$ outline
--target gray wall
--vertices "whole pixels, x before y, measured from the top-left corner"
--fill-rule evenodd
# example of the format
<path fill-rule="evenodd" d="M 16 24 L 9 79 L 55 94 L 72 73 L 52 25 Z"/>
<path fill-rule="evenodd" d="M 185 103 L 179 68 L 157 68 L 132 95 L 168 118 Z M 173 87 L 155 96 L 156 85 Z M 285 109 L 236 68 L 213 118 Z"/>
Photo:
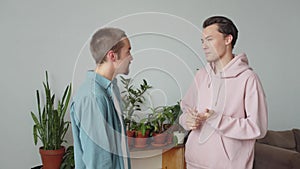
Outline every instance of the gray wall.
<path fill-rule="evenodd" d="M 146 78 L 156 89 L 151 92 L 157 99 L 153 99 L 154 104 L 170 104 L 179 100 L 186 90 L 196 69 L 203 66 L 200 39 L 200 30 L 202 21 L 209 16 L 217 14 L 229 16 L 236 23 L 240 31 L 238 42 L 235 53 L 246 52 L 249 58 L 250 64 L 261 78 L 267 97 L 269 113 L 269 129 L 282 130 L 293 128 L 300 128 L 299 103 L 300 85 L 298 64 L 300 60 L 298 55 L 299 25 L 299 11 L 300 1 L 293 0 L 287 1 L 274 0 L 262 1 L 241 1 L 237 0 L 215 1 L 151 1 L 143 2 L 136 0 L 128 2 L 102 1 L 48 1 L 32 0 L 28 1 L 14 0 L 0 0 L 0 47 L 1 57 L 0 68 L 1 86 L 0 91 L 1 103 L 1 111 L 0 168 L 6 169 L 29 168 L 40 163 L 40 158 L 38 152 L 38 146 L 33 146 L 32 127 L 33 123 L 29 111 L 36 111 L 35 89 L 42 89 L 42 82 L 44 78 L 44 71 L 48 69 L 53 90 L 58 96 L 69 82 L 73 82 L 75 90 L 82 79 L 86 70 L 95 68 L 85 45 L 92 32 L 105 25 L 122 27 L 126 31 L 131 39 L 134 57 L 131 74 L 137 79 Z M 142 12 L 161 12 L 159 13 L 140 13 Z M 68 138 L 71 143 L 71 137 L 68 133 Z"/>

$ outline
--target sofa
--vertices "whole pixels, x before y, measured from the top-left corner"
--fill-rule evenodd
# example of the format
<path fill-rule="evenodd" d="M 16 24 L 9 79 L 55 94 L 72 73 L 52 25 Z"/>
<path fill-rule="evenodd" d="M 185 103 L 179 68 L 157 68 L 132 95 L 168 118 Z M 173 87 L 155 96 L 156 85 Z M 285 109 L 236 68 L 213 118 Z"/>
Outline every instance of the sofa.
<path fill-rule="evenodd" d="M 300 129 L 293 129 L 291 130 L 279 131 L 275 131 L 269 130 L 264 138 L 257 140 L 255 146 L 255 150 L 254 169 L 300 169 Z"/>

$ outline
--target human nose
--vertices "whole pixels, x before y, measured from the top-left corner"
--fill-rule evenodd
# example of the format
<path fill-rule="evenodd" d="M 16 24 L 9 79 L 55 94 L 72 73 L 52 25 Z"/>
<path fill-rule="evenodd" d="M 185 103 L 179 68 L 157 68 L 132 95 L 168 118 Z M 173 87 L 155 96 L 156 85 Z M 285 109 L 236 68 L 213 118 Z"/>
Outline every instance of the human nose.
<path fill-rule="evenodd" d="M 202 42 L 202 47 L 203 49 L 207 49 L 208 47 L 207 43 L 204 39 Z"/>

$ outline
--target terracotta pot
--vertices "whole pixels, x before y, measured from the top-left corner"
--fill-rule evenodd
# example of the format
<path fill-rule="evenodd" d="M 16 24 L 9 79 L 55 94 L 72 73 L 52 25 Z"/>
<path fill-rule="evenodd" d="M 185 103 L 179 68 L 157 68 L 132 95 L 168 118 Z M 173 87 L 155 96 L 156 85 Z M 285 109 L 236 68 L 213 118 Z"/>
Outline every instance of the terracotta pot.
<path fill-rule="evenodd" d="M 167 142 L 168 144 L 172 144 L 173 142 L 173 133 L 168 133 L 167 136 Z"/>
<path fill-rule="evenodd" d="M 42 146 L 39 150 L 41 157 L 43 165 L 43 169 L 60 169 L 60 168 L 65 151 L 65 147 L 61 147 L 61 149 L 55 150 L 44 150 Z"/>
<path fill-rule="evenodd" d="M 166 143 L 167 134 L 165 133 L 154 133 L 153 135 L 154 143 L 158 145 L 165 145 Z"/>
<path fill-rule="evenodd" d="M 138 131 L 136 132 L 135 145 L 136 148 L 143 148 L 147 146 L 147 141 L 149 136 L 149 132 L 151 132 L 147 130 L 145 135 L 143 136 L 141 131 Z"/>
<path fill-rule="evenodd" d="M 133 146 L 134 142 L 135 131 L 132 131 L 128 130 L 127 133 L 128 145 L 129 147 Z"/>

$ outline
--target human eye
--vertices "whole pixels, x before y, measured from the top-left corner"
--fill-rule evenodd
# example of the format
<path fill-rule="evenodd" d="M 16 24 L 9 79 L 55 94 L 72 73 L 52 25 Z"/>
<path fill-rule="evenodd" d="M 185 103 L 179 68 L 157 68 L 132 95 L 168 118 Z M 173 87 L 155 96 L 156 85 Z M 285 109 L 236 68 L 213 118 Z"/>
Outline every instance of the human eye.
<path fill-rule="evenodd" d="M 210 38 L 205 39 L 208 41 L 212 41 L 214 39 L 210 37 Z"/>

